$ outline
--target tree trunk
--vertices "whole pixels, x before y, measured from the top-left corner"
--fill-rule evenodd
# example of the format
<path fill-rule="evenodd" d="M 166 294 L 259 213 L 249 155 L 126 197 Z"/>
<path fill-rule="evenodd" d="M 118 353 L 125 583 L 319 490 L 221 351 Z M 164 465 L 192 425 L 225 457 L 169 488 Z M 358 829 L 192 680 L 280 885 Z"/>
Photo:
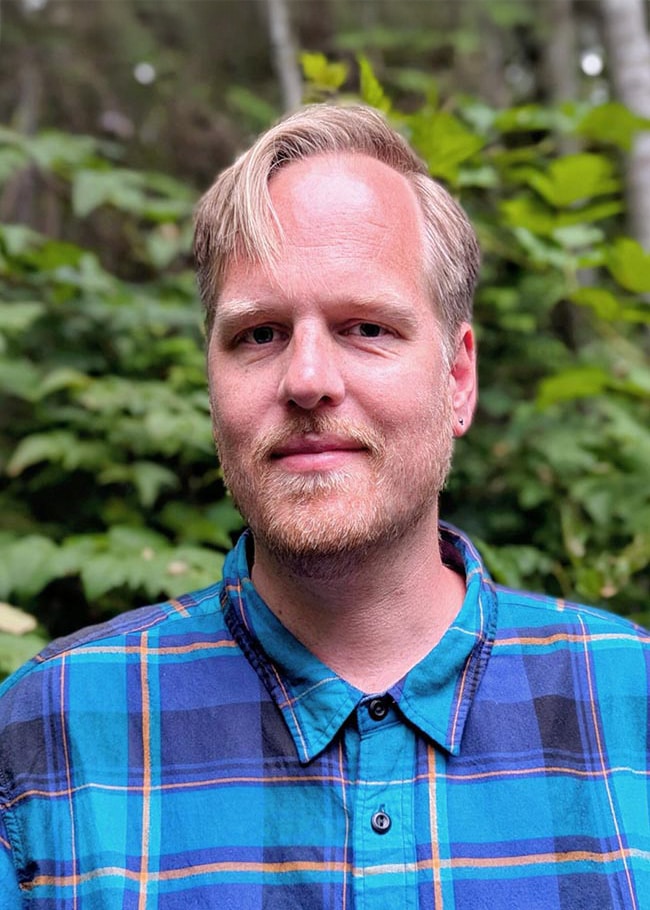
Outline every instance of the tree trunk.
<path fill-rule="evenodd" d="M 604 19 L 605 38 L 608 46 L 610 72 L 619 99 L 636 114 L 650 119 L 650 43 L 643 0 L 602 0 Z M 650 251 L 650 132 L 644 132 L 637 135 L 628 160 L 626 180 L 631 233 L 646 250 Z"/>
<path fill-rule="evenodd" d="M 293 110 L 300 105 L 302 98 L 302 82 L 297 60 L 297 50 L 291 26 L 288 4 L 287 0 L 265 0 L 266 5 L 273 60 L 280 84 L 283 107 L 285 111 Z"/>

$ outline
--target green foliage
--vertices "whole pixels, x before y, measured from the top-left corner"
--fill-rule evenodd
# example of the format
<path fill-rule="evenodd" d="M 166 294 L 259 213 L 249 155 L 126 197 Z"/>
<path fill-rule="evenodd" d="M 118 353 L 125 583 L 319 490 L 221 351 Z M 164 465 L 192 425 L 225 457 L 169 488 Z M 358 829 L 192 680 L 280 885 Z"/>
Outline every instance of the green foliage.
<path fill-rule="evenodd" d="M 224 553 L 241 523 L 223 489 L 212 446 L 197 297 L 188 263 L 192 195 L 167 176 L 116 166 L 113 152 L 88 139 L 50 132 L 26 139 L 8 129 L 0 130 L 0 185 L 35 169 L 43 179 L 55 181 L 64 216 L 59 237 L 46 237 L 16 223 L 0 227 L 0 516 L 0 599 L 11 600 L 38 617 L 47 634 L 58 634 L 132 606 L 208 583 L 218 577 Z M 367 58 L 360 58 L 361 94 L 388 114 L 420 152 L 434 174 L 459 196 L 479 231 L 485 262 L 476 307 L 482 394 L 474 430 L 458 447 L 455 469 L 443 501 L 443 514 L 482 541 L 487 561 L 499 581 L 605 605 L 648 622 L 650 542 L 650 370 L 648 363 L 650 258 L 622 229 L 623 206 L 618 151 L 643 123 L 619 106 L 554 110 L 532 105 L 497 112 L 469 97 L 445 102 L 430 78 L 407 78 L 411 91 L 423 91 L 423 104 L 403 112 L 377 79 Z M 349 68 L 315 53 L 301 58 L 311 98 L 335 97 L 349 78 Z M 18 658 L 37 645 L 38 631 L 22 640 L 0 637 L 0 673 L 9 669 L 5 654 L 13 641 Z M 241 93 L 230 101 L 262 122 L 267 112 Z M 582 151 L 563 157 L 558 152 L 559 136 L 581 137 Z"/>
<path fill-rule="evenodd" d="M 71 217 L 84 220 L 92 230 L 105 219 L 118 224 L 125 253 L 116 269 L 107 269 L 96 252 L 13 225 L 0 227 L 0 383 L 3 405 L 0 415 L 0 598 L 12 599 L 36 614 L 54 635 L 122 609 L 213 582 L 219 575 L 223 553 L 241 522 L 224 493 L 213 451 L 202 348 L 201 320 L 192 273 L 187 269 L 193 197 L 167 176 L 115 167 L 90 141 L 49 134 L 24 147 L 12 132 L 4 130 L 0 153 L 20 149 L 7 180 L 34 163 L 57 172 Z"/>
<path fill-rule="evenodd" d="M 348 76 L 348 66 L 342 62 L 330 62 L 324 54 L 303 52 L 300 56 L 300 61 L 304 77 L 308 84 L 306 100 L 311 101 L 322 101 L 332 96 L 342 87 Z"/>

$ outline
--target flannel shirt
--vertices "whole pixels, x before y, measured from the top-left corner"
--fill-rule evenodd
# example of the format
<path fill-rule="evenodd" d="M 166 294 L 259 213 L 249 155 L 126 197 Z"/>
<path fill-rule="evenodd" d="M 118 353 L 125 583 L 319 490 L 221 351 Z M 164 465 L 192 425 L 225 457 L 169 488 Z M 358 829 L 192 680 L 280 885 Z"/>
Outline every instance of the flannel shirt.
<path fill-rule="evenodd" d="M 467 593 L 459 615 L 432 652 L 386 693 L 363 694 L 334 674 L 286 631 L 257 595 L 249 576 L 245 535 L 227 559 L 223 583 L 173 601 L 133 612 L 54 643 L 5 683 L 0 701 L 0 904 L 3 910 L 200 910 L 387 910 L 641 910 L 650 908 L 648 633 L 601 611 L 494 586 L 470 542 L 459 531 L 441 528 L 444 561 L 465 572 Z"/>

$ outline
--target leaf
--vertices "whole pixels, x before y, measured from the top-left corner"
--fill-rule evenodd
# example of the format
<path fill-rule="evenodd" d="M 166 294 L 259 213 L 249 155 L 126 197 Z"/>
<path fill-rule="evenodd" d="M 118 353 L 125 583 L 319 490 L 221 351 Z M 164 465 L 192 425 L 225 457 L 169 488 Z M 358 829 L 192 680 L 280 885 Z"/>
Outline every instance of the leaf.
<path fill-rule="evenodd" d="M 609 102 L 590 110 L 579 124 L 577 130 L 579 134 L 587 138 L 614 145 L 619 148 L 629 152 L 633 140 L 637 132 L 650 129 L 650 120 L 636 115 L 619 102 Z"/>
<path fill-rule="evenodd" d="M 176 474 L 168 468 L 150 461 L 139 461 L 128 465 L 111 464 L 100 474 L 100 483 L 131 483 L 135 486 L 141 504 L 147 508 L 153 505 L 164 488 L 175 488 L 179 484 Z"/>
<path fill-rule="evenodd" d="M 46 130 L 36 135 L 23 138 L 24 145 L 30 156 L 42 170 L 51 170 L 68 172 L 69 168 L 76 168 L 83 164 L 90 164 L 95 158 L 97 147 L 97 142 L 94 138 L 87 136 L 79 136 L 55 130 Z"/>
<path fill-rule="evenodd" d="M 44 377 L 39 384 L 36 397 L 41 400 L 49 395 L 64 389 L 76 389 L 78 390 L 86 388 L 91 381 L 88 375 L 78 370 L 67 367 L 63 367 L 53 370 Z"/>
<path fill-rule="evenodd" d="M 391 104 L 378 80 L 375 75 L 369 60 L 361 54 L 358 59 L 360 74 L 360 91 L 362 99 L 365 103 L 385 113 L 389 112 L 391 108 Z"/>
<path fill-rule="evenodd" d="M 540 408 L 544 409 L 558 402 L 599 395 L 612 385 L 612 378 L 603 368 L 586 366 L 566 370 L 554 376 L 544 379 L 540 384 L 537 395 L 537 404 Z"/>
<path fill-rule="evenodd" d="M 321 53 L 302 52 L 300 56 L 300 61 L 305 78 L 317 88 L 329 90 L 333 92 L 339 89 L 347 79 L 348 73 L 348 66 L 342 62 L 329 62 L 326 56 Z"/>
<path fill-rule="evenodd" d="M 638 242 L 630 238 L 617 238 L 608 251 L 605 261 L 606 266 L 613 277 L 623 288 L 634 293 L 650 293 L 650 253 L 646 253 Z"/>
<path fill-rule="evenodd" d="M 534 547 L 513 545 L 496 547 L 490 546 L 481 539 L 477 544 L 491 574 L 497 582 L 515 588 L 519 588 L 523 586 L 525 578 L 538 571 L 549 571 L 552 561 L 542 552 Z"/>
<path fill-rule="evenodd" d="M 25 226 L 10 224 L 0 225 L 0 243 L 8 255 L 12 257 L 16 257 L 42 246 L 44 242 L 44 238 L 35 231 Z"/>
<path fill-rule="evenodd" d="M 10 334 L 22 333 L 31 327 L 34 322 L 45 312 L 45 308 L 44 304 L 39 302 L 19 301 L 13 301 L 11 302 L 0 302 L 0 332 L 4 332 Z"/>
<path fill-rule="evenodd" d="M 621 305 L 619 301 L 612 292 L 601 288 L 589 287 L 581 287 L 572 293 L 569 298 L 574 304 L 590 307 L 598 317 L 607 321 L 612 321 L 621 317 Z"/>
<path fill-rule="evenodd" d="M 15 359 L 3 358 L 0 362 L 0 389 L 4 395 L 12 395 L 26 401 L 36 400 L 38 387 L 40 383 L 40 374 L 37 368 L 29 361 L 25 359 Z"/>
<path fill-rule="evenodd" d="M 615 176 L 612 162 L 604 156 L 591 153 L 583 153 L 568 156 L 552 161 L 547 170 L 543 172 L 536 168 L 521 168 L 517 175 L 542 196 L 545 201 L 556 208 L 565 208 L 595 196 L 613 193 L 619 191 L 620 183 Z"/>
<path fill-rule="evenodd" d="M 11 542 L 4 542 L 0 552 L 0 597 L 8 598 L 12 593 L 27 598 L 34 596 L 58 574 L 56 564 L 57 546 L 49 539 L 41 535 L 27 535 Z"/>
<path fill-rule="evenodd" d="M 432 176 L 454 181 L 458 178 L 459 164 L 472 158 L 484 146 L 484 140 L 464 126 L 462 122 L 452 114 L 445 111 L 439 111 L 431 115 L 417 114 L 410 117 L 407 122 L 411 130 L 411 139 L 414 145 L 422 155 L 428 166 Z"/>
<path fill-rule="evenodd" d="M 229 497 L 204 510 L 199 509 L 182 502 L 175 501 L 166 504 L 159 518 L 164 526 L 175 532 L 180 541 L 192 541 L 211 544 L 227 549 L 231 546 L 231 533 L 241 529 L 244 521 Z"/>
<path fill-rule="evenodd" d="M 74 470 L 80 467 L 93 468 L 106 463 L 111 457 L 111 451 L 104 442 L 92 440 L 82 440 L 72 432 L 65 430 L 55 430 L 50 432 L 33 434 L 23 439 L 14 450 L 7 466 L 7 474 L 12 477 L 17 476 L 30 467 L 41 462 L 58 463 L 68 470 Z"/>
<path fill-rule="evenodd" d="M 46 646 L 48 642 L 46 637 L 40 633 L 34 632 L 22 635 L 15 635 L 0 631 L 0 678 L 4 678 L 18 669 Z"/>
<path fill-rule="evenodd" d="M 604 202 L 582 205 L 578 207 L 567 209 L 558 213 L 557 220 L 557 224 L 561 227 L 572 225 L 581 225 L 613 217 L 624 211 L 624 203 L 620 200 L 609 200 Z"/>
<path fill-rule="evenodd" d="M 80 169 L 75 172 L 72 185 L 72 200 L 74 213 L 80 217 L 85 217 L 101 205 L 108 205 L 140 217 L 146 217 L 163 222 L 173 220 L 191 212 L 191 199 L 186 189 L 170 178 L 124 169 L 105 170 L 93 169 Z"/>
<path fill-rule="evenodd" d="M 549 236 L 556 227 L 557 220 L 547 207 L 538 201 L 527 196 L 519 196 L 501 203 L 501 212 L 506 223 L 513 227 L 520 227 L 543 236 Z"/>
<path fill-rule="evenodd" d="M 547 108 L 539 105 L 531 104 L 510 108 L 500 112 L 496 115 L 494 123 L 495 127 L 504 133 L 521 132 L 529 132 L 533 130 L 549 130 L 554 126 L 555 114 Z"/>
<path fill-rule="evenodd" d="M 116 170 L 102 171 L 94 170 L 80 170 L 75 174 L 72 186 L 72 201 L 74 214 L 82 218 L 87 216 L 98 207 L 108 203 L 132 212 L 142 210 L 143 198 L 138 185 L 139 181 L 135 182 L 126 175 Z"/>

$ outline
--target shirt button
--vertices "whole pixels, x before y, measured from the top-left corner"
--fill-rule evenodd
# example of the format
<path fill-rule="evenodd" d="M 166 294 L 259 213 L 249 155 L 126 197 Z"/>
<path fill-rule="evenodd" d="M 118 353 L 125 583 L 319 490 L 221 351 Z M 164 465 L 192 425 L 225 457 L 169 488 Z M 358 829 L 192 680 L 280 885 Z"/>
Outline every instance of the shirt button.
<path fill-rule="evenodd" d="M 387 833 L 391 826 L 391 820 L 389 815 L 383 810 L 379 810 L 372 815 L 371 820 L 371 828 L 378 834 L 383 834 Z"/>
<path fill-rule="evenodd" d="M 387 716 L 389 708 L 390 698 L 389 696 L 372 698 L 368 704 L 368 713 L 372 720 L 377 721 L 381 721 Z"/>

